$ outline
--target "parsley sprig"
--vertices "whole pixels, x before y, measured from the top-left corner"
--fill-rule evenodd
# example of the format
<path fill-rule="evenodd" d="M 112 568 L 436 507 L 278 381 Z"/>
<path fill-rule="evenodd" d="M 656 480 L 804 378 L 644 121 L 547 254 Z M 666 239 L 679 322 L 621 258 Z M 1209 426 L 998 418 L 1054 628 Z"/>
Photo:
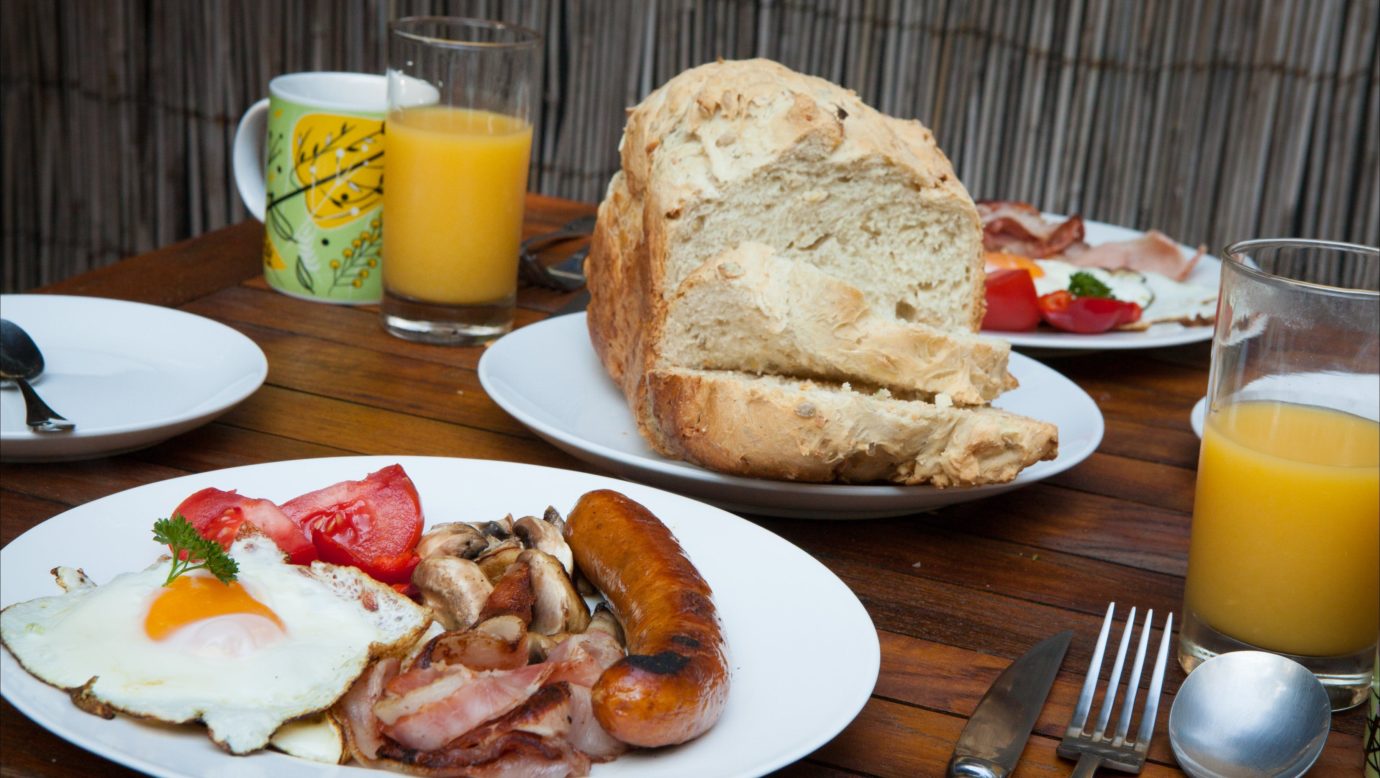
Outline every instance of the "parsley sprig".
<path fill-rule="evenodd" d="M 1114 298 L 1110 287 L 1090 273 L 1079 271 L 1071 274 L 1068 291 L 1076 297 L 1087 297 Z"/>
<path fill-rule="evenodd" d="M 238 568 L 236 561 L 225 552 L 217 542 L 202 537 L 193 525 L 178 513 L 169 519 L 159 519 L 154 522 L 153 533 L 155 541 L 168 545 L 172 552 L 172 567 L 164 585 L 169 585 L 180 575 L 198 569 L 206 569 L 222 582 L 227 584 L 236 579 Z"/>

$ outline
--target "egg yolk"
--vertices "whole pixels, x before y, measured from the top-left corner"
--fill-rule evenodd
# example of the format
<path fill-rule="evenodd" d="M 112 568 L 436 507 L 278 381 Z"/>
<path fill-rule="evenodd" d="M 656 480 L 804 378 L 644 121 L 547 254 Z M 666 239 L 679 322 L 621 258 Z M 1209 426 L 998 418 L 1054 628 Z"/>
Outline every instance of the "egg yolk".
<path fill-rule="evenodd" d="M 1020 269 L 1025 270 L 1034 278 L 1040 278 L 1045 274 L 1043 269 L 1033 260 L 1024 256 L 1002 252 L 985 252 L 985 268 L 989 271 L 999 269 Z"/>
<path fill-rule="evenodd" d="M 271 620 L 281 630 L 286 628 L 276 613 L 248 593 L 239 582 L 225 584 L 211 577 L 185 575 L 176 579 L 159 594 L 151 606 L 145 620 L 145 632 L 153 640 L 162 640 L 183 627 L 196 622 L 225 615 L 244 614 L 260 616 Z"/>

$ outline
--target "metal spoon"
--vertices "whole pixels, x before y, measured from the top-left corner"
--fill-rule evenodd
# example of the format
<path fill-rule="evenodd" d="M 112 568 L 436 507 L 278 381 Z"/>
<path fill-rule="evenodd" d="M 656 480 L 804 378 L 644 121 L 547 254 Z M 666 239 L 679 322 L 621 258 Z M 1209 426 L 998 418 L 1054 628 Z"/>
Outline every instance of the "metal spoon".
<path fill-rule="evenodd" d="M 42 354 L 28 333 L 11 321 L 0 319 L 0 377 L 15 382 L 23 395 L 26 407 L 27 425 L 36 432 L 61 432 L 73 429 L 75 424 L 53 411 L 38 395 L 28 382 L 42 373 L 44 366 Z"/>
<path fill-rule="evenodd" d="M 1173 701 L 1168 727 L 1172 747 L 1182 769 L 1195 778 L 1241 778 L 1266 775 L 1287 778 L 1304 775 L 1321 753 L 1329 731 L 1331 712 L 1328 696 L 1321 682 L 1305 666 L 1279 655 L 1256 651 L 1239 651 L 1218 655 L 1191 671 Z"/>

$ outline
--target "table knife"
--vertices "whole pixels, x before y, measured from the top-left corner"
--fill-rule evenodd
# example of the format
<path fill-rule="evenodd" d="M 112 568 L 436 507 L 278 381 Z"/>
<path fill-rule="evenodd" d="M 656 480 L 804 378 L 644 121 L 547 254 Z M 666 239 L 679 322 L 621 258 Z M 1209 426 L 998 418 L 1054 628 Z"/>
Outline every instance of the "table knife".
<path fill-rule="evenodd" d="M 948 766 L 948 776 L 967 778 L 1006 778 L 1015 767 L 1051 688 L 1072 637 L 1072 631 L 1065 631 L 1043 641 L 1032 648 L 1003 671 L 983 697 L 961 733 Z"/>

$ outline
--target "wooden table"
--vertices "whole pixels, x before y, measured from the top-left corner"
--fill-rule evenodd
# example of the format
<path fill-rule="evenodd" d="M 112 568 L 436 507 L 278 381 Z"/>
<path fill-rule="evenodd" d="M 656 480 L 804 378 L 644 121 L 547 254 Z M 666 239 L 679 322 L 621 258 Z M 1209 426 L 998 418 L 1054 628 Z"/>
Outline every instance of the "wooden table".
<path fill-rule="evenodd" d="M 858 717 L 837 737 L 782 775 L 940 776 L 966 719 L 997 674 L 1031 645 L 1060 630 L 1074 629 L 1075 638 L 1016 775 L 1068 775 L 1072 766 L 1055 755 L 1108 601 L 1166 611 L 1180 611 L 1198 441 L 1188 425 L 1189 410 L 1206 389 L 1207 347 L 1200 345 L 1149 352 L 1111 352 L 1047 360 L 1089 392 L 1105 414 L 1106 434 L 1098 453 L 1069 472 L 1009 494 L 903 518 L 860 521 L 814 521 L 747 517 L 806 550 L 838 575 L 861 599 L 880 633 L 881 671 L 873 696 Z M 111 493 L 193 472 L 279 460 L 357 454 L 443 455 L 506 460 L 582 470 L 592 469 L 537 438 L 488 399 L 474 373 L 481 349 L 436 347 L 403 342 L 381 331 L 375 310 L 305 303 L 269 290 L 260 273 L 261 224 L 249 221 L 53 285 L 42 292 L 110 297 L 171 306 L 226 323 L 253 339 L 270 359 L 268 381 L 254 396 L 209 425 L 157 446 L 122 456 L 65 464 L 0 465 L 0 538 L 4 543 L 55 514 Z M 0 716 L 0 772 L 4 775 L 106 775 L 133 774 L 45 731 L 4 702 Z M 1314 775 L 1359 775 L 1363 715 L 1358 709 L 1334 716 L 1333 730 Z M 1175 664 L 1169 672 L 1146 776 L 1179 775 L 1165 732 L 1172 696 L 1185 676 Z M 532 196 L 526 230 L 540 233 L 593 209 L 585 204 Z M 546 318 L 570 298 L 565 294 L 524 287 L 519 294 L 518 327 Z"/>

